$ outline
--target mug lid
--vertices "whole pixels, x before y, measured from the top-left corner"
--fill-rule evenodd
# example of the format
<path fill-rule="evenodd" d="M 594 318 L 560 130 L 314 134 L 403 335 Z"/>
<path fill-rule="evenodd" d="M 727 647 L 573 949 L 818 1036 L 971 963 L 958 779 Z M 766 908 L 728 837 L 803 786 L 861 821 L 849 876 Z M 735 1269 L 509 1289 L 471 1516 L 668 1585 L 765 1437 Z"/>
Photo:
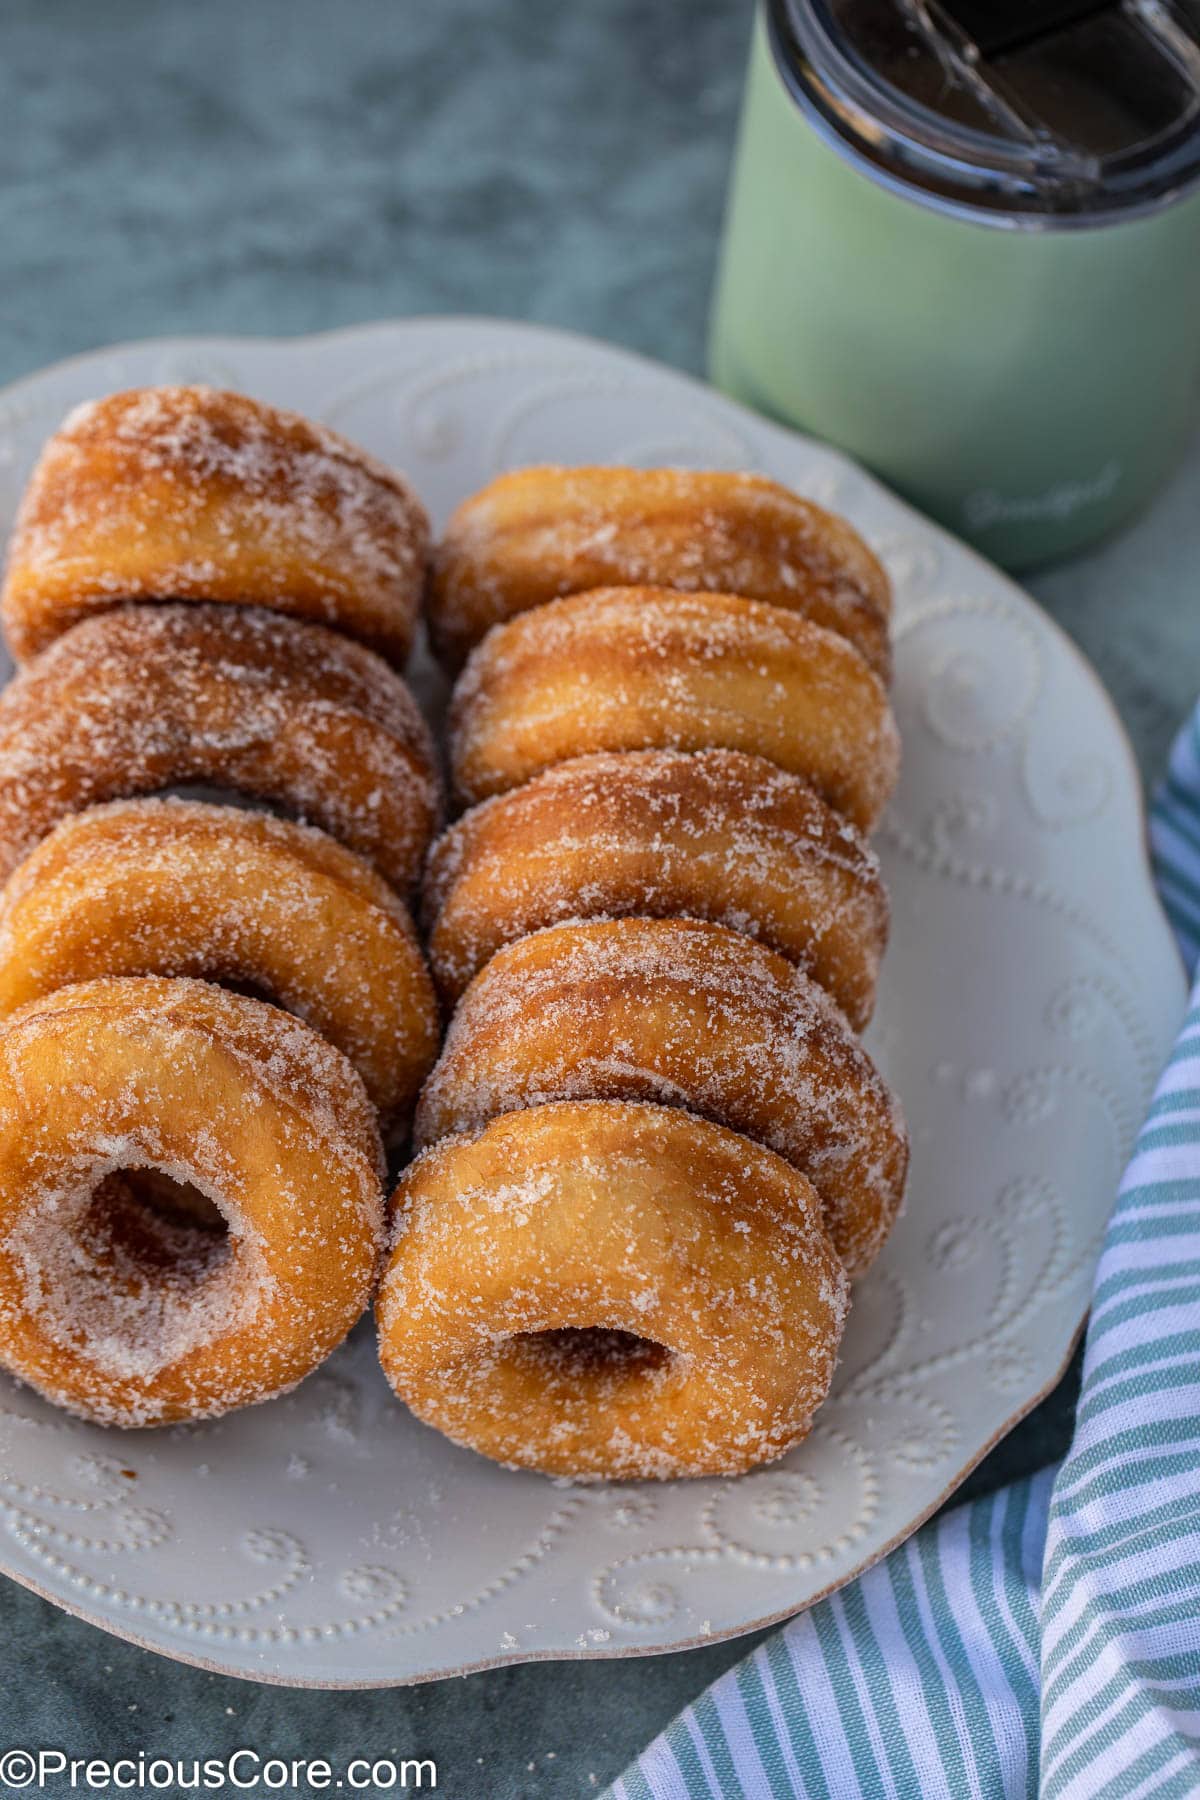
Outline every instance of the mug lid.
<path fill-rule="evenodd" d="M 927 202 L 1018 227 L 1087 224 L 1164 205 L 1200 179 L 1200 0 L 879 0 L 766 0 L 769 32 L 778 65 L 792 93 L 828 136 L 880 178 Z"/>

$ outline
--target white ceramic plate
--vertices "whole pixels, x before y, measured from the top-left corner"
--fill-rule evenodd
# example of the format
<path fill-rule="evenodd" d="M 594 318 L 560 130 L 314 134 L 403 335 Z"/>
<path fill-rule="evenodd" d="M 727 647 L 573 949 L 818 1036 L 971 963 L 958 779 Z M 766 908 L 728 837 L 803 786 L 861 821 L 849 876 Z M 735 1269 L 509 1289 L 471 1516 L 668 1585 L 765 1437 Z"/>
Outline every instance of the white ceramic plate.
<path fill-rule="evenodd" d="M 1128 1148 L 1185 1004 L 1182 974 L 1147 872 L 1137 776 L 1121 727 L 1094 675 L 1058 629 L 1007 580 L 829 450 L 762 421 L 686 378 L 595 343 L 537 329 L 476 320 L 411 320 L 298 341 L 164 340 L 97 353 L 57 366 L 0 394 L 0 523 L 7 527 L 37 448 L 72 404 L 126 385 L 195 379 L 243 389 L 324 419 L 408 472 L 437 516 L 504 467 L 537 461 L 618 461 L 760 468 L 848 515 L 885 559 L 898 589 L 896 703 L 904 741 L 903 780 L 880 837 L 895 925 L 870 1044 L 907 1108 L 914 1151 L 907 1209 L 884 1255 L 858 1292 L 833 1393 L 809 1441 L 772 1469 L 736 1480 L 578 1488 L 496 1468 L 418 1425 L 390 1398 L 366 1326 L 293 1396 L 210 1425 L 128 1435 L 77 1424 L 0 1376 L 0 1558 L 9 1574 L 98 1625 L 177 1657 L 261 1680 L 347 1686 L 399 1683 L 534 1657 L 602 1657 L 675 1648 L 744 1630 L 805 1607 L 905 1537 L 1058 1377 L 1084 1315 L 1100 1236 Z"/>

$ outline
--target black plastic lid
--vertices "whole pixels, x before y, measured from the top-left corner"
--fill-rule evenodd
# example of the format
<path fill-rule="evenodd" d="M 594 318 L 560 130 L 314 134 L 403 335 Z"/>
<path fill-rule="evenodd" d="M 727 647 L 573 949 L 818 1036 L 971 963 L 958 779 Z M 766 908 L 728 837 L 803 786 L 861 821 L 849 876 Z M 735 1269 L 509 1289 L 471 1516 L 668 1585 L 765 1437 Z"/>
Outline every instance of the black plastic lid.
<path fill-rule="evenodd" d="M 1160 207 L 1200 179 L 1200 0 L 1030 0 L 766 0 L 772 43 L 783 77 L 805 109 L 840 145 L 880 178 L 931 204 L 988 216 L 993 223 L 1030 227 L 1100 223 L 1111 217 Z"/>

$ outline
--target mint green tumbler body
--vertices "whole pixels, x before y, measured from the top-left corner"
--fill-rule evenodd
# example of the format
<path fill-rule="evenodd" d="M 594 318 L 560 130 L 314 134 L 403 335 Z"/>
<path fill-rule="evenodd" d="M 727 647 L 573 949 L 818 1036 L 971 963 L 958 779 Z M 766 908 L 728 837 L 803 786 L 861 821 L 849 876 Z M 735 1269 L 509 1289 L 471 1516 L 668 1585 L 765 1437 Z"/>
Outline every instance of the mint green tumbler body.
<path fill-rule="evenodd" d="M 1007 189 L 1003 182 L 1024 155 L 985 114 L 1010 165 L 997 180 L 986 133 L 964 99 L 957 116 L 926 129 L 923 95 L 884 93 L 883 122 L 872 119 L 872 77 L 885 87 L 893 70 L 857 64 L 859 108 L 827 103 L 833 81 L 789 30 L 799 14 L 802 29 L 820 9 L 774 4 L 756 27 L 712 321 L 711 370 L 716 383 L 737 398 L 849 451 L 900 492 L 1001 563 L 1018 568 L 1077 550 L 1120 524 L 1146 502 L 1173 466 L 1200 412 L 1200 188 L 1196 184 L 1197 122 L 1178 136 L 1164 187 L 1149 165 L 1124 189 L 1096 147 L 1066 143 L 1094 172 L 1091 188 L 1074 166 L 1065 197 L 1061 161 Z M 996 77 L 1004 104 L 1023 128 L 1031 104 L 1002 60 L 977 53 L 966 65 Z M 930 167 L 894 153 L 897 121 L 936 139 L 941 160 Z M 985 180 L 963 181 L 952 153 L 956 136 L 968 137 Z M 1185 43 L 1179 91 L 1159 100 L 1183 107 L 1189 99 Z M 1122 119 L 1093 121 L 1093 136 L 1118 141 Z"/>

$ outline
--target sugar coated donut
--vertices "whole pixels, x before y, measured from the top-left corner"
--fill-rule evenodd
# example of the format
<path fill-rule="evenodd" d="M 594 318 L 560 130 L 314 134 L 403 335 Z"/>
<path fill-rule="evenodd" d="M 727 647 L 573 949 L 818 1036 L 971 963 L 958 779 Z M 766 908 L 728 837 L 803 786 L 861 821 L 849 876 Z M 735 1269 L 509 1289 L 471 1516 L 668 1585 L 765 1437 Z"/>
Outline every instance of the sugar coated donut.
<path fill-rule="evenodd" d="M 604 589 L 560 599 L 495 627 L 473 653 L 454 692 L 450 720 L 451 759 L 457 793 L 468 804 L 516 787 L 546 767 L 594 751 L 726 748 L 758 754 L 806 780 L 863 830 L 874 825 L 893 787 L 898 764 L 898 739 L 885 688 L 845 639 L 779 607 L 731 595 L 675 593 L 656 588 Z"/>
<path fill-rule="evenodd" d="M 0 1362 L 59 1406 L 98 1422 L 134 1426 L 212 1417 L 287 1390 L 325 1358 L 360 1316 L 369 1299 L 382 1244 L 381 1151 L 372 1108 L 350 1063 L 307 1026 L 279 1010 L 207 983 L 147 978 L 88 982 L 40 999 L 0 1024 Z"/>
<path fill-rule="evenodd" d="M 403 1128 L 437 1050 L 439 1027 L 433 987 L 406 910 L 385 882 L 365 862 L 320 831 L 258 813 L 193 801 L 142 799 L 99 807 L 64 819 L 17 868 L 0 896 L 0 1018 L 60 987 L 99 976 L 154 975 L 203 977 L 255 992 L 304 1019 L 346 1055 L 357 1069 L 389 1135 Z"/>
<path fill-rule="evenodd" d="M 441 661 L 456 669 L 491 625 L 563 595 L 594 588 L 631 585 L 738 593 L 794 610 L 847 637 L 883 679 L 889 675 L 890 581 L 879 562 L 849 524 L 764 476 L 683 469 L 532 467 L 505 474 L 458 507 L 436 552 L 429 605 L 430 632 Z"/>
<path fill-rule="evenodd" d="M 908 1156 L 907 1136 L 898 1104 L 837 1008 L 823 991 L 776 952 L 720 925 L 699 921 L 628 919 L 551 927 L 501 949 L 468 988 L 451 1022 L 441 1056 L 421 1095 L 415 1126 L 417 1146 L 479 1127 L 500 1113 L 561 1099 L 642 1100 L 681 1106 L 758 1140 L 798 1167 L 820 1195 L 833 1245 L 852 1274 L 861 1273 L 884 1243 L 902 1199 Z"/>
<path fill-rule="evenodd" d="M 84 620 L 50 646 L 0 694 L 0 880 L 66 814 L 99 802 L 196 782 L 261 798 L 318 825 L 371 861 L 383 876 L 403 891 L 414 883 L 438 813 L 438 787 L 428 730 L 405 683 L 370 650 L 317 626 L 259 610 L 191 604 L 118 609 Z"/>
<path fill-rule="evenodd" d="M 207 600 L 263 606 L 327 622 L 402 664 L 410 649 L 428 556 L 429 531 L 424 509 L 395 473 L 327 428 L 243 395 L 201 387 L 137 388 L 77 407 L 49 441 L 28 485 L 11 542 L 1 606 L 6 634 L 15 658 L 25 661 L 82 617 L 126 600 Z"/>
<path fill-rule="evenodd" d="M 888 901 L 876 858 L 855 828 L 828 807 L 803 781 L 760 758 L 734 751 L 601 753 L 558 764 L 509 794 L 493 797 L 470 810 L 437 841 L 428 861 L 422 898 L 431 960 L 442 996 L 451 1003 L 495 951 L 524 934 L 569 919 L 635 915 L 709 918 L 756 937 L 804 968 L 832 994 L 856 1029 L 868 1022 L 888 926 Z"/>
<path fill-rule="evenodd" d="M 803 1438 L 829 1386 L 847 1307 L 846 1277 L 832 1250 L 807 1180 L 781 1158 L 719 1126 L 650 1105 L 601 1103 L 557 1104 L 496 1119 L 478 1136 L 447 1139 L 409 1166 L 396 1195 L 397 1237 L 376 1304 L 382 1366 L 391 1386 L 419 1417 L 454 1439 L 504 1463 L 571 1477 L 672 1477 L 737 1473 L 777 1457 Z"/>

